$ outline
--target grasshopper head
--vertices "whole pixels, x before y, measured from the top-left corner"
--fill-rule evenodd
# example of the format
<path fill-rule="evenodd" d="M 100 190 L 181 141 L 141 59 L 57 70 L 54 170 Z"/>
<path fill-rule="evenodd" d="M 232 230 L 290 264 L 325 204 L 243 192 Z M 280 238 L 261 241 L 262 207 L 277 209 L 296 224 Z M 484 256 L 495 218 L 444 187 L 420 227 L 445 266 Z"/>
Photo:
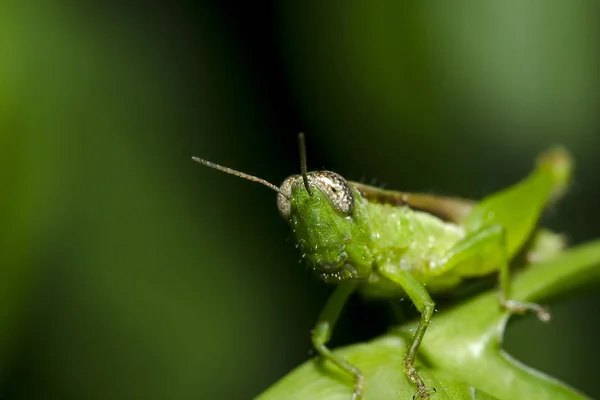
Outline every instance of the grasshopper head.
<path fill-rule="evenodd" d="M 196 157 L 191 157 L 194 161 L 214 169 L 248 180 L 259 183 L 277 192 L 277 203 L 280 214 L 290 224 L 303 258 L 307 259 L 309 266 L 318 273 L 323 280 L 334 283 L 346 280 L 368 278 L 374 261 L 370 248 L 371 234 L 367 210 L 367 203 L 355 188 L 339 175 L 329 171 L 307 173 L 304 136 L 301 132 L 298 136 L 300 151 L 302 175 L 294 175 L 285 180 L 280 188 L 258 177 Z"/>
<path fill-rule="evenodd" d="M 305 174 L 306 181 L 299 175 L 294 175 L 286 179 L 281 186 L 277 201 L 279 212 L 292 228 L 298 247 L 311 268 L 324 280 L 330 282 L 338 282 L 351 279 L 363 279 L 369 276 L 373 262 L 373 257 L 369 247 L 371 234 L 364 200 L 356 190 L 341 176 L 328 170 Z"/>

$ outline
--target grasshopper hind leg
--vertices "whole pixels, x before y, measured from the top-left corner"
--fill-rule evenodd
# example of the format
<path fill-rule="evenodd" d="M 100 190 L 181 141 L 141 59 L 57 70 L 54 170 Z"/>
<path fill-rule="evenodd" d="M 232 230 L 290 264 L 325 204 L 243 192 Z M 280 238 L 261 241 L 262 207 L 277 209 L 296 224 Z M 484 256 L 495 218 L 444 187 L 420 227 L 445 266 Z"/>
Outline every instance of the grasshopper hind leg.
<path fill-rule="evenodd" d="M 541 321 L 546 321 L 550 320 L 550 314 L 541 306 L 537 304 L 517 301 L 510 298 L 510 269 L 506 246 L 506 235 L 504 227 L 498 224 L 494 224 L 474 231 L 459 241 L 444 255 L 442 262 L 436 269 L 439 274 L 462 267 L 462 273 L 473 276 L 484 275 L 499 269 L 500 297 L 500 306 L 509 312 L 515 314 L 523 314 L 531 311 L 535 313 Z M 428 388 L 418 374 L 414 365 L 416 355 L 432 317 L 434 309 L 434 304 L 424 286 L 413 277 L 410 272 L 395 265 L 382 265 L 379 270 L 381 274 L 397 284 L 403 289 L 414 303 L 421 315 L 421 321 L 413 337 L 404 361 L 405 371 L 410 381 L 417 386 L 418 391 L 414 398 L 428 399 L 433 390 Z"/>
<path fill-rule="evenodd" d="M 500 242 L 499 253 L 501 253 L 501 262 L 499 272 L 500 300 L 500 304 L 505 310 L 511 314 L 523 315 L 529 312 L 534 312 L 540 321 L 544 322 L 549 322 L 551 318 L 551 315 L 546 308 L 538 304 L 534 303 L 517 301 L 510 298 L 510 266 L 506 254 L 504 243 L 504 230 L 498 226 L 491 228 L 499 232 L 498 233 Z"/>
<path fill-rule="evenodd" d="M 529 312 L 535 313 L 540 320 L 546 322 L 550 320 L 550 314 L 545 308 L 535 303 L 523 302 L 511 299 L 510 294 L 511 283 L 510 278 L 510 266 L 506 248 L 506 230 L 500 224 L 494 224 L 471 233 L 456 244 L 446 255 L 442 270 L 451 270 L 462 265 L 467 265 L 469 269 L 465 270 L 465 273 L 474 275 L 493 272 L 487 268 L 477 272 L 477 268 L 480 268 L 482 260 L 489 265 L 499 265 L 500 306 L 512 314 L 525 314 Z"/>
<path fill-rule="evenodd" d="M 517 314 L 521 315 L 525 314 L 529 312 L 534 312 L 537 316 L 542 322 L 549 322 L 551 318 L 551 315 L 546 308 L 540 305 L 535 303 L 521 302 L 513 300 L 506 299 L 505 295 L 501 295 L 500 303 L 503 308 L 508 312 L 512 314 Z"/>
<path fill-rule="evenodd" d="M 500 298 L 500 304 L 505 310 L 511 314 L 515 314 L 522 315 L 531 312 L 535 313 L 539 320 L 543 322 L 550 322 L 551 316 L 546 308 L 538 304 L 534 303 L 517 301 L 510 298 L 510 266 L 506 252 L 505 237 L 505 229 L 498 225 L 494 225 L 488 229 L 491 238 L 495 237 L 498 242 L 498 249 L 500 265 L 499 274 Z"/>

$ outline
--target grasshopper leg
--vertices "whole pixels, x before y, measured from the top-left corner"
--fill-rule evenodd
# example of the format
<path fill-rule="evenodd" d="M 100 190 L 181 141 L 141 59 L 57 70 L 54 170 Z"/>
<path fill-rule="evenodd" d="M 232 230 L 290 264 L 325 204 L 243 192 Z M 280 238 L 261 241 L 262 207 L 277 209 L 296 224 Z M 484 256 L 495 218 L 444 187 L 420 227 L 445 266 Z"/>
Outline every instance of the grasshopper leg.
<path fill-rule="evenodd" d="M 527 302 L 522 302 L 510 299 L 510 267 L 506 253 L 505 238 L 505 230 L 496 224 L 494 232 L 498 231 L 499 241 L 499 251 L 501 254 L 501 261 L 499 273 L 500 297 L 500 305 L 511 314 L 524 314 L 528 312 L 534 312 L 541 321 L 546 322 L 550 321 L 551 315 L 545 308 L 538 304 Z"/>
<path fill-rule="evenodd" d="M 485 275 L 499 268 L 500 274 L 500 305 L 510 313 L 524 313 L 533 310 L 541 320 L 546 321 L 551 317 L 544 308 L 536 304 L 516 301 L 509 298 L 510 280 L 510 272 L 505 241 L 505 230 L 499 223 L 478 230 L 469 234 L 448 251 L 435 267 L 435 273 L 440 273 L 462 267 L 462 273 L 468 276 Z M 428 399 L 433 389 L 428 389 L 414 367 L 415 357 L 431 319 L 434 309 L 434 304 L 423 284 L 419 283 L 408 271 L 394 265 L 385 265 L 380 267 L 379 272 L 384 276 L 401 286 L 414 303 L 421 314 L 421 320 L 409 346 L 404 363 L 405 371 L 410 381 L 416 385 L 418 391 L 413 398 Z"/>
<path fill-rule="evenodd" d="M 441 271 L 450 270 L 456 267 L 462 268 L 462 273 L 466 276 L 479 276 L 487 274 L 499 267 L 500 305 L 509 312 L 513 314 L 524 314 L 531 311 L 535 313 L 539 319 L 545 322 L 549 321 L 550 315 L 547 310 L 538 304 L 518 301 L 510 299 L 510 267 L 507 254 L 506 237 L 506 231 L 500 224 L 494 224 L 474 231 L 460 241 L 445 254 L 443 265 L 439 267 Z"/>
<path fill-rule="evenodd" d="M 331 351 L 326 345 L 330 339 L 336 322 L 340 314 L 342 309 L 348 298 L 356 288 L 358 284 L 352 283 L 339 285 L 328 300 L 320 316 L 312 335 L 312 344 L 323 360 L 328 360 L 341 369 L 353 377 L 355 382 L 352 400 L 361 400 L 364 392 L 364 378 L 360 371 L 355 367 L 342 358 L 335 355 Z"/>
<path fill-rule="evenodd" d="M 434 388 L 428 388 L 419 375 L 414 365 L 417 352 L 422 341 L 433 314 L 435 305 L 424 286 L 420 283 L 406 270 L 391 265 L 380 267 L 380 273 L 389 279 L 401 286 L 413 302 L 421 314 L 421 320 L 413 336 L 404 359 L 404 366 L 407 377 L 411 382 L 417 386 L 417 392 L 412 398 L 428 399 L 431 393 L 436 391 Z"/>

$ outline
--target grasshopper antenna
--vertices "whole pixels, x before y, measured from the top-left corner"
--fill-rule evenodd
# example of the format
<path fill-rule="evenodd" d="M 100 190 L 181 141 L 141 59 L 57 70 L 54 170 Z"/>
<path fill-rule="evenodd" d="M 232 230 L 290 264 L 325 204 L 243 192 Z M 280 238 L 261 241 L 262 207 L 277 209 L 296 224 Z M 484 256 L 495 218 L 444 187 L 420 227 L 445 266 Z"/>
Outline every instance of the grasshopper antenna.
<path fill-rule="evenodd" d="M 198 163 L 202 164 L 206 166 L 247 180 L 259 183 L 277 192 L 288 200 L 291 198 L 283 192 L 280 188 L 269 182 L 261 178 L 248 174 L 239 171 L 205 160 L 198 157 L 192 157 L 192 160 Z"/>
<path fill-rule="evenodd" d="M 310 188 L 308 180 L 307 170 L 306 151 L 305 138 L 304 133 L 300 132 L 298 136 L 299 147 L 300 151 L 301 169 L 302 178 L 303 178 L 304 185 L 309 195 L 312 196 L 313 194 Z"/>

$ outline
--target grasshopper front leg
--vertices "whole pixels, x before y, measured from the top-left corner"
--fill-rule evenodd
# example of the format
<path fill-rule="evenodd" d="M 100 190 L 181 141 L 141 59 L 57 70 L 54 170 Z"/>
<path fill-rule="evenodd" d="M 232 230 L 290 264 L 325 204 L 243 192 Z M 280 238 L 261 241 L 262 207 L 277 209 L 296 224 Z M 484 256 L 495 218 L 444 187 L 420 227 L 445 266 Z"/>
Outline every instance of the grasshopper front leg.
<path fill-rule="evenodd" d="M 330 339 L 336 322 L 348 298 L 357 287 L 357 283 L 345 283 L 339 285 L 329 299 L 321 313 L 318 321 L 312 335 L 312 344 L 323 360 L 328 360 L 353 377 L 355 381 L 353 400 L 361 400 L 364 392 L 364 378 L 360 371 L 355 367 L 342 358 L 335 355 L 331 351 L 326 345 Z"/>
<path fill-rule="evenodd" d="M 421 314 L 421 320 L 417 329 L 412 339 L 404 359 L 404 365 L 407 376 L 411 382 L 417 386 L 417 392 L 412 398 L 428 399 L 432 391 L 435 392 L 434 388 L 427 388 L 421 377 L 418 374 L 414 365 L 417 352 L 433 314 L 435 305 L 425 287 L 412 276 L 409 271 L 405 270 L 394 265 L 385 265 L 379 268 L 380 273 L 392 281 L 401 286 L 413 302 Z"/>

